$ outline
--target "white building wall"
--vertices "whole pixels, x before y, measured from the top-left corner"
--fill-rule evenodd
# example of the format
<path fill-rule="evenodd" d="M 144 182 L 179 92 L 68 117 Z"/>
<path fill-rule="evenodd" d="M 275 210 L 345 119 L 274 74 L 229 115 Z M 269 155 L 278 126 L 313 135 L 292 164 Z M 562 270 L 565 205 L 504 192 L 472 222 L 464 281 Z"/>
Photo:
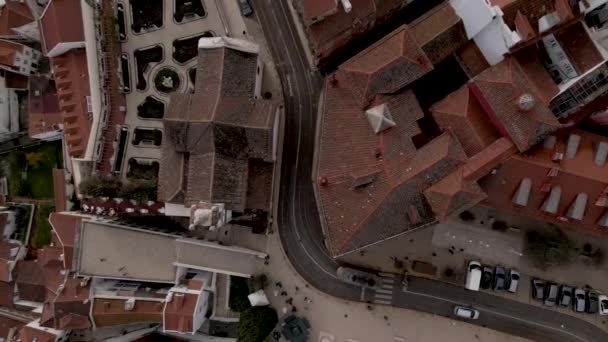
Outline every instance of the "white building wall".
<path fill-rule="evenodd" d="M 208 309 L 209 292 L 203 291 L 199 296 L 195 310 L 193 320 L 193 327 L 196 332 L 200 327 L 201 327 L 205 320 L 205 315 Z"/>

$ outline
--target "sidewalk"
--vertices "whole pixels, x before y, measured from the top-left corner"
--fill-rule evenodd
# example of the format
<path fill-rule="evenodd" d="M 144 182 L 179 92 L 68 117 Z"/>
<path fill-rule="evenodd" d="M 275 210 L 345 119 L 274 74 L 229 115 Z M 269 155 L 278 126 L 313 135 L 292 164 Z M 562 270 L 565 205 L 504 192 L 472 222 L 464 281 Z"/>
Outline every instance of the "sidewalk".
<path fill-rule="evenodd" d="M 383 306 L 374 306 L 370 312 L 364 303 L 354 303 L 331 297 L 308 286 L 294 270 L 281 249 L 279 237 L 276 233 L 268 236 L 267 253 L 271 256 L 269 264 L 260 271 L 268 276 L 269 285 L 266 290 L 272 306 L 277 309 L 280 319 L 284 317 L 282 309 L 286 308 L 289 314 L 292 306 L 285 304 L 286 299 L 292 298 L 298 314 L 308 319 L 311 325 L 311 341 L 320 341 L 323 336 L 330 337 L 326 341 L 339 342 L 400 341 L 444 341 L 458 342 L 481 341 L 503 342 L 510 341 L 527 341 L 526 339 L 515 337 L 489 329 L 450 319 L 420 312 Z M 278 290 L 274 284 L 279 281 L 282 286 Z M 280 296 L 281 291 L 287 292 L 287 296 Z"/>

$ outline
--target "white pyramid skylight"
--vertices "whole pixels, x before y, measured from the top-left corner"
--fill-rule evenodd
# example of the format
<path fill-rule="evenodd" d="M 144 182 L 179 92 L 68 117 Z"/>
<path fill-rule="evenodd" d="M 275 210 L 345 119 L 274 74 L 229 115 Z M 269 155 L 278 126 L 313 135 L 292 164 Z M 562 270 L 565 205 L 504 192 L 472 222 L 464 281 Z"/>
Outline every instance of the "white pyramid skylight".
<path fill-rule="evenodd" d="M 366 111 L 366 116 L 371 127 L 376 134 L 381 132 L 396 125 L 394 121 L 387 105 L 385 104 L 381 104 L 371 108 Z"/>

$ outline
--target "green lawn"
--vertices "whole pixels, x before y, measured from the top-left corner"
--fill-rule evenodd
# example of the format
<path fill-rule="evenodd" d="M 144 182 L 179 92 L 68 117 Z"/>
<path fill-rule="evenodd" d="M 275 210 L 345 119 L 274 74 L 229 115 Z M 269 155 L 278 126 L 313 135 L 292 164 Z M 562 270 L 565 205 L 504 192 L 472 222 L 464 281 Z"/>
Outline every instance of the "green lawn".
<path fill-rule="evenodd" d="M 52 205 L 42 204 L 37 207 L 37 224 L 35 228 L 35 234 L 33 244 L 34 248 L 41 248 L 50 244 L 51 240 L 51 232 L 52 228 L 48 220 L 50 213 L 54 212 L 56 208 Z"/>
<path fill-rule="evenodd" d="M 53 189 L 52 168 L 62 168 L 62 150 L 60 141 L 54 141 L 21 150 L 14 151 L 9 154 L 10 165 L 9 176 L 9 185 L 10 191 L 13 196 L 19 196 L 35 198 L 53 198 Z"/>

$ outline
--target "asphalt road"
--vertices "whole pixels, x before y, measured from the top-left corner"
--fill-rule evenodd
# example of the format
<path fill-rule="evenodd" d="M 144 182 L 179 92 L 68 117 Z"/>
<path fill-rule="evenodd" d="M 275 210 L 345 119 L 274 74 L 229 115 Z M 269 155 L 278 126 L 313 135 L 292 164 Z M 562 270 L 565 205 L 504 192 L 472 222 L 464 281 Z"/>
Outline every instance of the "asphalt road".
<path fill-rule="evenodd" d="M 310 69 L 286 1 L 282 0 L 252 0 L 253 6 L 263 29 L 281 78 L 285 100 L 285 126 L 278 210 L 275 214 L 283 248 L 295 269 L 314 287 L 332 296 L 354 301 L 373 302 L 374 293 L 346 283 L 337 278 L 336 271 L 339 263 L 329 256 L 323 244 L 323 237 L 313 190 L 311 176 L 314 148 L 318 98 L 322 84 L 322 76 Z M 454 305 L 471 305 L 481 311 L 480 318 L 472 323 L 539 341 L 608 341 L 608 334 L 594 325 L 575 317 L 484 293 L 474 293 L 453 285 L 427 279 L 410 277 L 408 290 L 404 292 L 399 287 L 401 277 L 397 276 L 391 299 L 392 306 L 417 310 L 454 318 L 452 312 Z"/>

